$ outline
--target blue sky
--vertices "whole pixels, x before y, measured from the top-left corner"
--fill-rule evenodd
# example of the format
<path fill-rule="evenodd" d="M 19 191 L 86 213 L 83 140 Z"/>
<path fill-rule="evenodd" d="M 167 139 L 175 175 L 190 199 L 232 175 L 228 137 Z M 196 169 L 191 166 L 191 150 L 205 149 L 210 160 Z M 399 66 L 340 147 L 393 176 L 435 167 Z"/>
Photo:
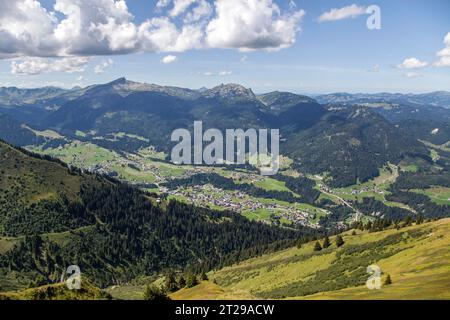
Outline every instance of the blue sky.
<path fill-rule="evenodd" d="M 73 37 L 69 28 L 61 29 L 57 45 L 54 39 L 42 40 L 44 34 L 54 32 L 73 9 L 70 0 L 59 0 L 59 12 L 54 6 L 56 0 L 40 0 L 41 8 L 32 7 L 38 13 L 27 15 L 29 30 L 25 27 L 12 34 L 10 42 L 0 40 L 0 86 L 16 86 L 35 87 L 45 85 L 70 86 L 107 82 L 122 76 L 135 81 L 194 88 L 211 87 L 221 83 L 239 83 L 251 88 L 256 92 L 279 90 L 302 93 L 351 92 L 425 92 L 439 90 L 450 90 L 450 0 L 322 1 L 294 1 L 295 6 L 287 0 L 232 0 L 245 6 L 249 1 L 274 10 L 272 20 L 250 17 L 249 32 L 243 28 L 231 30 L 227 22 L 237 15 L 252 15 L 252 9 L 247 12 L 223 6 L 219 11 L 217 1 L 209 1 L 209 12 L 193 23 L 185 19 L 202 2 L 194 0 L 178 14 L 174 14 L 174 1 L 166 3 L 148 0 L 126 0 L 126 6 L 110 12 L 115 22 L 89 38 Z M 147 34 L 137 34 L 133 38 L 128 34 L 154 18 L 163 18 L 179 31 L 176 45 L 170 41 L 163 46 Z M 119 3 L 112 0 L 95 0 L 79 8 L 84 25 L 105 23 L 109 19 L 89 13 Z M 369 15 L 360 10 L 375 4 L 381 9 L 381 30 L 369 30 L 365 24 Z M 18 8 L 7 8 L 2 11 L 12 13 L 0 15 L 0 31 L 13 30 L 17 22 L 13 18 Z M 334 8 L 341 9 L 342 15 L 320 22 L 318 17 Z M 195 26 L 200 38 L 193 38 L 194 31 L 180 36 L 182 28 L 187 25 Z M 52 17 L 47 30 L 35 30 L 45 23 L 47 16 Z M 213 32 L 208 27 L 215 20 L 219 20 Z M 21 41 L 25 32 L 28 36 L 26 46 Z M 352 6 L 356 15 L 346 17 Z M 272 33 L 263 39 L 261 33 Z M 277 28 L 278 23 L 284 23 L 285 27 Z M 215 41 L 224 34 L 224 41 Z M 15 0 L 18 3 L 31 0 Z M 118 33 L 124 37 L 114 38 Z"/>

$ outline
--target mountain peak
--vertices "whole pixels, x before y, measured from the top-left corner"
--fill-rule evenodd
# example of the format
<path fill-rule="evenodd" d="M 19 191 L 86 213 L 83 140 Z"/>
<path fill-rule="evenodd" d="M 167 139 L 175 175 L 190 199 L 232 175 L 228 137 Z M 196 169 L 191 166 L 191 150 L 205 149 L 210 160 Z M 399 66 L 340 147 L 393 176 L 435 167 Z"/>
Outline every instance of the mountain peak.
<path fill-rule="evenodd" d="M 207 97 L 215 97 L 220 96 L 218 97 L 232 98 L 241 97 L 253 99 L 256 97 L 252 90 L 241 85 L 232 83 L 227 84 L 222 84 L 211 89 L 204 91 L 204 95 Z"/>
<path fill-rule="evenodd" d="M 127 79 L 124 77 L 120 77 L 122 78 L 119 78 L 107 84 L 110 85 L 114 85 L 125 84 L 127 83 Z"/>

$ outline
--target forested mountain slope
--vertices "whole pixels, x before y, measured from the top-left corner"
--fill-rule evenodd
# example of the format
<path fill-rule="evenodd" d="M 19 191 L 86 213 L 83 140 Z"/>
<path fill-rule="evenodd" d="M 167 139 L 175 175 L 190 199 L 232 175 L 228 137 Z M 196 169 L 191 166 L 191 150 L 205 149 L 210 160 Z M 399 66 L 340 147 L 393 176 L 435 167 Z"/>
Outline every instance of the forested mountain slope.
<path fill-rule="evenodd" d="M 35 156 L 0 142 L 0 202 L 0 288 L 4 290 L 19 289 L 38 279 L 45 283 L 56 281 L 67 266 L 76 264 L 91 281 L 100 286 L 124 282 L 138 276 L 152 275 L 168 268 L 179 270 L 190 268 L 194 270 L 206 270 L 266 251 L 284 247 L 294 241 L 301 235 L 311 235 L 316 232 L 306 228 L 300 230 L 275 228 L 264 224 L 252 222 L 235 213 L 217 212 L 172 201 L 159 201 L 152 195 L 97 175 L 86 174 L 53 160 Z"/>

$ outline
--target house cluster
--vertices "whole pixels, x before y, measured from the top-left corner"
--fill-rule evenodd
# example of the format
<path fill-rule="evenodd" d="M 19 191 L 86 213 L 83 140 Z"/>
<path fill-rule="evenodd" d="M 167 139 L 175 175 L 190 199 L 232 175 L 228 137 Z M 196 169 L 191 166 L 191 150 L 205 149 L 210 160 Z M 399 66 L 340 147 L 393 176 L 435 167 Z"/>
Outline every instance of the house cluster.
<path fill-rule="evenodd" d="M 187 189 L 185 188 L 180 188 L 167 192 L 171 195 L 185 198 L 196 205 L 204 207 L 218 207 L 239 213 L 250 212 L 260 210 L 265 210 L 272 214 L 275 217 L 282 218 L 296 224 L 307 225 L 311 225 L 310 213 L 299 209 L 292 205 L 287 206 L 276 203 L 266 203 L 249 197 L 245 193 L 238 191 L 225 191 L 219 188 L 214 187 L 210 185 L 204 185 L 200 186 L 194 186 Z"/>

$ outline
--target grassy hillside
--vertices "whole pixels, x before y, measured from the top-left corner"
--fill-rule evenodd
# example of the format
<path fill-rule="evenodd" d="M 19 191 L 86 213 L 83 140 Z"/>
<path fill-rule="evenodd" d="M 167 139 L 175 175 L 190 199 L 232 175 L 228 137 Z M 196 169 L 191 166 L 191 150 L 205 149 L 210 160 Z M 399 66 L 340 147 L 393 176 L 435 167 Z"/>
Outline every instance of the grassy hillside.
<path fill-rule="evenodd" d="M 3 195 L 15 196 L 15 199 L 24 203 L 32 203 L 40 200 L 54 197 L 59 193 L 64 193 L 70 198 L 75 198 L 80 186 L 80 175 L 67 175 L 67 168 L 57 163 L 31 157 L 6 144 L 0 142 L 0 162 L 1 166 L 0 185 L 0 189 Z"/>
<path fill-rule="evenodd" d="M 210 273 L 209 278 L 211 282 L 204 282 L 196 287 L 179 291 L 172 295 L 172 299 L 213 299 L 234 298 L 297 299 L 450 299 L 449 285 L 450 281 L 450 253 L 448 249 L 450 244 L 450 218 L 437 221 L 399 229 L 390 229 L 380 232 L 372 233 L 357 231 L 353 235 L 351 230 L 343 235 L 345 243 L 342 247 L 336 249 L 335 238 L 330 238 L 332 246 L 319 252 L 313 251 L 314 243 L 309 243 L 299 248 L 293 248 L 256 258 Z M 393 283 L 389 285 L 383 285 L 381 290 L 369 290 L 365 284 L 370 275 L 366 273 L 366 269 L 371 263 L 381 267 L 383 284 L 389 273 Z"/>
<path fill-rule="evenodd" d="M 102 300 L 109 299 L 110 296 L 84 279 L 83 279 L 80 290 L 69 290 L 65 284 L 61 283 L 52 285 L 48 285 L 36 288 L 33 288 L 18 292 L 10 292 L 0 293 L 0 300 L 71 300 Z"/>

